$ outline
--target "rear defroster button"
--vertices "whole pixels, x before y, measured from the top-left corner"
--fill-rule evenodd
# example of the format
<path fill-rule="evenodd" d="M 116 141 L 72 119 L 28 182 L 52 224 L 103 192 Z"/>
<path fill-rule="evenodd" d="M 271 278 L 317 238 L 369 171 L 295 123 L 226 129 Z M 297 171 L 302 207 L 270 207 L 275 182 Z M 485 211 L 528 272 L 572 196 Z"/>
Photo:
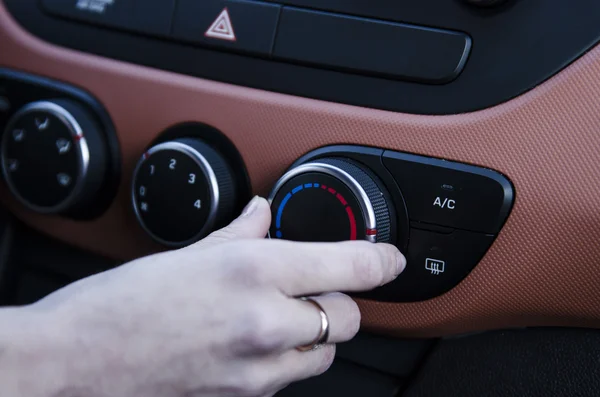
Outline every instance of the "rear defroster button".
<path fill-rule="evenodd" d="M 379 289 L 376 293 L 383 294 L 391 288 L 399 301 L 418 301 L 432 298 L 450 290 L 463 280 L 481 259 L 493 241 L 494 237 L 489 235 L 458 230 L 446 234 L 412 228 L 410 234 L 410 239 L 407 256 L 407 266 L 403 273 L 392 283 Z"/>

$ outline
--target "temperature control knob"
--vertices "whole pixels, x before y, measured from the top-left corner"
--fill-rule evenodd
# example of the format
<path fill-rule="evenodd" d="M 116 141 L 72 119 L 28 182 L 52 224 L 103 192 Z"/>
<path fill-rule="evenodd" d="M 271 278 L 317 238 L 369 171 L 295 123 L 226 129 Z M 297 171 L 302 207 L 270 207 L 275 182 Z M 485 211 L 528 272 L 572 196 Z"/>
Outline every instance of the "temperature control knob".
<path fill-rule="evenodd" d="M 42 213 L 62 213 L 85 209 L 97 195 L 104 182 L 108 152 L 102 129 L 92 113 L 79 103 L 71 100 L 58 99 L 56 100 L 32 102 L 16 112 L 8 122 L 2 138 L 2 172 L 9 188 L 15 197 L 29 208 Z"/>
<path fill-rule="evenodd" d="M 394 228 L 395 216 L 386 190 L 376 176 L 362 164 L 349 159 L 332 157 L 314 160 L 291 169 L 278 181 L 269 198 L 272 211 L 272 224 L 268 235 L 273 238 L 301 241 L 310 241 L 331 242 L 349 240 L 367 240 L 373 242 L 391 242 Z"/>
<path fill-rule="evenodd" d="M 199 139 L 191 138 L 182 138 L 154 145 L 143 155 L 134 172 L 132 192 L 133 205 L 137 218 L 144 229 L 156 240 L 162 244 L 175 247 L 188 245 L 202 238 L 215 229 L 224 225 L 233 219 L 236 189 L 232 172 L 226 161 L 220 153 Z"/>

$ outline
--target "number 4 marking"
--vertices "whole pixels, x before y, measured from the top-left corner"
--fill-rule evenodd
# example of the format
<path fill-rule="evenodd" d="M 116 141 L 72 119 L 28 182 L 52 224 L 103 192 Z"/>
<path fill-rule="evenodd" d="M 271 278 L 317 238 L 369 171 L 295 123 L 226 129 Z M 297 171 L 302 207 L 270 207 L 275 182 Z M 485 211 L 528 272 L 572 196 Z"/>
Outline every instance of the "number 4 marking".
<path fill-rule="evenodd" d="M 195 207 L 198 209 L 201 209 L 201 200 L 199 199 L 195 201 L 194 206 Z"/>

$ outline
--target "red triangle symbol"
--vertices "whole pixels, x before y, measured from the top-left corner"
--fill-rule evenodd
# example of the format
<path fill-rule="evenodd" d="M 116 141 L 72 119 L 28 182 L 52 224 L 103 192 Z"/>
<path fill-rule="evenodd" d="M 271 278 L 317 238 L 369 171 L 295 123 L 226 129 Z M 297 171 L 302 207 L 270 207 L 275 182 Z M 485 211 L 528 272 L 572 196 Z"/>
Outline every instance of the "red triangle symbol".
<path fill-rule="evenodd" d="M 205 33 L 205 37 L 214 38 L 224 40 L 232 41 L 236 41 L 236 37 L 233 28 L 229 14 L 228 9 L 224 8 L 211 25 Z"/>

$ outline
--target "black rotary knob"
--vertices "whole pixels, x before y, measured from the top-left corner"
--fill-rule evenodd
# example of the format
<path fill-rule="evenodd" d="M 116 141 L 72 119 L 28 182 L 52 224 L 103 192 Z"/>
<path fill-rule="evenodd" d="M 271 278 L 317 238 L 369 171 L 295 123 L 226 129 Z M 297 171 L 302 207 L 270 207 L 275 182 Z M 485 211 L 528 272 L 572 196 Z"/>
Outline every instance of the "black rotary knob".
<path fill-rule="evenodd" d="M 10 190 L 16 198 L 29 208 L 42 213 L 66 213 L 73 210 L 81 210 L 95 198 L 104 181 L 107 157 L 107 150 L 102 128 L 97 122 L 93 114 L 80 104 L 72 100 L 58 99 L 30 103 L 19 110 L 10 118 L 2 138 L 2 168 L 5 179 Z"/>
<path fill-rule="evenodd" d="M 292 169 L 280 178 L 269 197 L 272 213 L 272 223 L 269 233 L 269 237 L 299 241 L 314 241 L 329 242 L 351 240 L 367 240 L 373 242 L 391 242 L 393 225 L 395 216 L 386 191 L 376 176 L 367 168 L 355 161 L 343 158 L 324 158 L 308 162 Z"/>
<path fill-rule="evenodd" d="M 183 138 L 158 144 L 150 148 L 141 158 L 134 172 L 132 195 L 134 210 L 141 225 L 154 239 L 165 245 L 174 247 L 188 245 L 202 238 L 215 229 L 224 225 L 233 218 L 236 190 L 232 171 L 224 158 L 219 152 L 199 139 Z"/>

